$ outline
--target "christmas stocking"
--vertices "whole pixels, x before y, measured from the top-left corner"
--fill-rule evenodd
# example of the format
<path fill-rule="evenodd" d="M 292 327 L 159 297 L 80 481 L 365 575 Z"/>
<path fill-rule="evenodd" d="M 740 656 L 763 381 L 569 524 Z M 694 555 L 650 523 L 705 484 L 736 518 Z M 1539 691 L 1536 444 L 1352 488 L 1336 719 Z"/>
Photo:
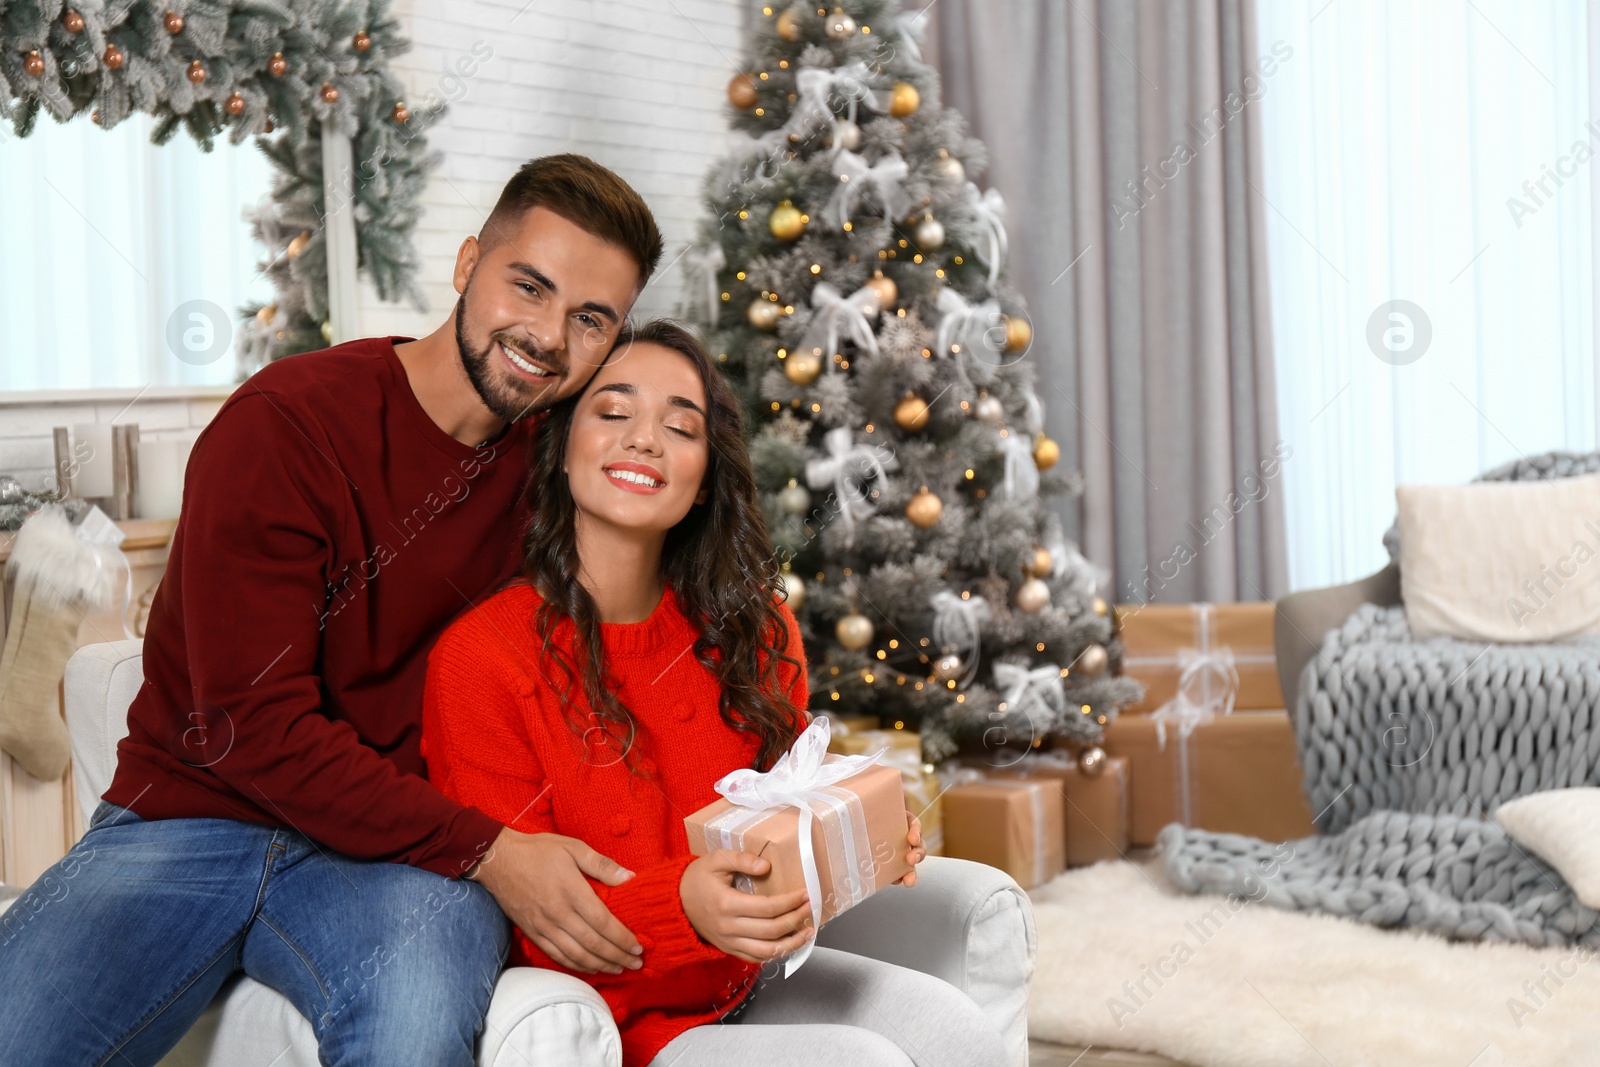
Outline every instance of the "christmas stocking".
<path fill-rule="evenodd" d="M 14 585 L 13 604 L 0 661 L 0 746 L 32 776 L 46 780 L 59 779 L 69 760 L 69 736 L 59 708 L 58 689 L 68 660 L 77 647 L 78 630 L 87 610 L 112 603 L 118 564 L 107 560 L 102 549 L 81 540 L 59 505 L 47 505 L 28 520 L 18 533 L 5 574 Z"/>

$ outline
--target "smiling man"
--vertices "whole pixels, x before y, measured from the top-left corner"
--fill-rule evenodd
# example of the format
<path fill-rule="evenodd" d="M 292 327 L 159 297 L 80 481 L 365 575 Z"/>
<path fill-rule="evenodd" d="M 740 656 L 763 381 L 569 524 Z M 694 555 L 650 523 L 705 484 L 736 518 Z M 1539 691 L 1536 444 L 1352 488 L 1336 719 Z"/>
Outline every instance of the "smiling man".
<path fill-rule="evenodd" d="M 571 837 L 521 834 L 440 794 L 424 777 L 419 707 L 428 649 L 450 620 L 494 591 L 520 564 L 530 416 L 583 389 L 610 352 L 630 308 L 659 261 L 662 240 L 647 206 L 619 177 L 592 161 L 569 154 L 530 161 L 509 182 L 481 233 L 462 242 L 453 279 L 460 297 L 449 319 L 423 339 L 371 338 L 271 363 L 235 391 L 197 441 L 186 475 L 183 509 L 144 639 L 144 683 L 132 705 L 114 780 L 83 839 L 0 919 L 0 1064 L 153 1064 L 180 1039 L 229 976 L 240 970 L 283 993 L 314 1026 L 323 1063 L 468 1065 L 507 946 L 506 917 L 546 942 L 562 964 L 587 972 L 637 967 L 638 941 L 600 903 L 584 875 L 617 886 L 631 874 Z"/>

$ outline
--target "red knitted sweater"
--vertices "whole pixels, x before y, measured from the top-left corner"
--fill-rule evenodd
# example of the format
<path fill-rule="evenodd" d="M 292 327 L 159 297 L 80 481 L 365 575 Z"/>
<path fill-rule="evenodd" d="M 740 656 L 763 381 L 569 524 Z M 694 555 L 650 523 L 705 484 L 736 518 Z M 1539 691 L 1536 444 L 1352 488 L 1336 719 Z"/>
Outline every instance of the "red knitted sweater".
<path fill-rule="evenodd" d="M 759 969 L 702 941 L 685 916 L 678 891 L 682 873 L 692 860 L 682 819 L 718 798 L 712 784 L 728 772 L 753 765 L 755 740 L 726 726 L 719 713 L 720 685 L 689 651 L 696 635 L 668 586 L 648 620 L 631 624 L 601 624 L 608 671 L 620 684 L 616 693 L 637 719 L 638 767 L 655 777 L 632 775 L 595 728 L 586 742 L 564 720 L 557 689 L 566 676 L 558 667 L 543 664 L 532 617 L 542 598 L 521 580 L 460 617 L 444 632 L 430 655 L 423 704 L 423 750 L 431 780 L 443 793 L 524 833 L 553 832 L 577 838 L 636 873 L 615 889 L 590 880 L 601 900 L 641 942 L 643 967 L 620 974 L 578 974 L 606 999 L 620 1028 L 626 1067 L 645 1067 L 669 1041 L 692 1027 L 717 1021 L 746 997 Z M 511 963 L 566 971 L 519 931 L 514 932 Z M 796 708 L 805 708 L 808 695 L 805 672 L 780 663 L 780 678 Z M 805 663 L 798 625 L 785 606 L 789 656 Z M 557 644 L 570 657 L 572 625 L 564 621 L 557 629 Z M 587 719 L 589 705 L 578 687 L 571 687 L 575 714 Z"/>

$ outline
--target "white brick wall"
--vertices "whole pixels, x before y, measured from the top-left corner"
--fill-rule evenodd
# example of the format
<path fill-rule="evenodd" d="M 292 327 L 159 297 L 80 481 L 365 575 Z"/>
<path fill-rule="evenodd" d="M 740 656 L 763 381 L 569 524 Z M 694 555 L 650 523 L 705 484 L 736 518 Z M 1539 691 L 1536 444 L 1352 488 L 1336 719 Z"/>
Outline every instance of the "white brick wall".
<path fill-rule="evenodd" d="M 450 112 L 428 139 L 445 156 L 424 197 L 416 241 L 429 311 L 381 302 L 365 287 L 360 308 L 361 333 L 418 335 L 436 328 L 455 300 L 451 278 L 456 250 L 464 237 L 477 232 L 507 178 L 524 162 L 539 155 L 570 151 L 586 154 L 612 168 L 637 188 L 654 210 L 666 240 L 663 268 L 638 301 L 636 315 L 671 313 L 682 293 L 682 266 L 671 264 L 694 234 L 700 214 L 699 191 L 705 170 L 725 151 L 725 87 L 740 56 L 745 19 L 751 0 L 402 0 L 395 9 L 414 46 L 397 66 L 413 102 L 435 93 L 450 103 Z M 129 409 L 127 399 L 102 394 L 43 401 L 0 395 L 0 471 L 16 474 L 28 487 L 40 486 L 52 467 L 50 427 L 92 421 L 137 421 L 143 435 L 158 437 L 198 433 L 220 405 L 221 397 L 174 398 L 169 392 L 156 399 L 147 394 Z"/>

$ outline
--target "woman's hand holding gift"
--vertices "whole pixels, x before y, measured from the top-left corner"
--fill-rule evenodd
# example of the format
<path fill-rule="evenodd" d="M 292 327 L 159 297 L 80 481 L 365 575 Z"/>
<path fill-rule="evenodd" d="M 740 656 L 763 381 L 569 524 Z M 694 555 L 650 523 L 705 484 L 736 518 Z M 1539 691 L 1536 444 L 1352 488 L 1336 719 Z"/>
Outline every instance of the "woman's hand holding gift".
<path fill-rule="evenodd" d="M 927 855 L 922 836 L 919 818 L 908 809 L 907 814 L 908 825 L 906 861 L 914 866 L 922 861 Z M 894 885 L 914 886 L 917 878 L 916 870 L 912 870 L 894 881 Z"/>
<path fill-rule="evenodd" d="M 759 896 L 736 889 L 733 881 L 739 873 L 758 878 L 769 870 L 770 862 L 752 853 L 720 849 L 700 857 L 686 867 L 680 883 L 680 897 L 689 922 L 703 940 L 726 953 L 747 962 L 761 964 L 794 952 L 814 936 L 808 893 L 803 888 L 780 896 Z"/>

